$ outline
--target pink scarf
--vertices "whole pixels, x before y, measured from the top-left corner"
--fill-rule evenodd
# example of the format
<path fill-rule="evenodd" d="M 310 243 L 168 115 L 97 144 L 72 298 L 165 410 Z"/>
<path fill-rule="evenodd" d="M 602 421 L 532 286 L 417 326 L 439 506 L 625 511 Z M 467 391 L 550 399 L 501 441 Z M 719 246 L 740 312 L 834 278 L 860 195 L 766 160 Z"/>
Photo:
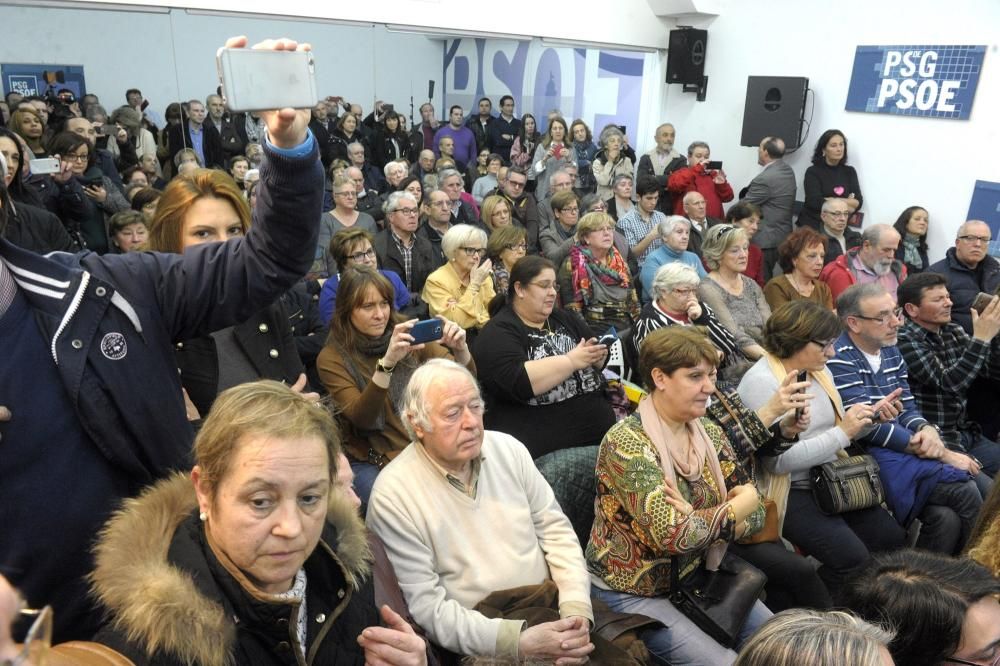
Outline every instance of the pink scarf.
<path fill-rule="evenodd" d="M 643 430 L 650 439 L 659 456 L 665 484 L 678 492 L 677 481 L 677 474 L 689 481 L 694 481 L 701 477 L 704 466 L 707 462 L 723 502 L 727 493 L 727 489 L 716 450 L 699 419 L 689 421 L 686 425 L 692 446 L 686 452 L 684 442 L 675 440 L 657 412 L 651 396 L 645 398 L 639 403 L 638 412 L 643 425 Z M 728 542 L 719 540 L 708 547 L 705 557 L 706 568 L 713 571 L 717 570 L 728 547 Z"/>

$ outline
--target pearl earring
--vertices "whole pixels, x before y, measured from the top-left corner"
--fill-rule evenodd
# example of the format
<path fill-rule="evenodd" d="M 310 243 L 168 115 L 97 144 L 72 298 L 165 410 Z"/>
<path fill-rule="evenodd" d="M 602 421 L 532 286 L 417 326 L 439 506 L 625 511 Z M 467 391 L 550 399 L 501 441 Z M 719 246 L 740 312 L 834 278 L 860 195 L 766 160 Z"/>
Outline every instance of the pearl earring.
<path fill-rule="evenodd" d="M 208 515 L 206 512 L 202 511 L 201 513 L 200 511 L 199 517 L 200 521 L 205 522 L 207 521 Z"/>

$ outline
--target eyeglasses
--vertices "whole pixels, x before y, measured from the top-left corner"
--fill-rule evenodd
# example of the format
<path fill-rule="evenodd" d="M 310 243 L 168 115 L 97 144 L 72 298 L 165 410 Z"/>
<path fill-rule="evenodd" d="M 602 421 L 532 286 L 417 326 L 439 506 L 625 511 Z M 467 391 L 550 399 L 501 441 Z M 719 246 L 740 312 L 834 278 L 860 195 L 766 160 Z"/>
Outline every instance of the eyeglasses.
<path fill-rule="evenodd" d="M 846 211 L 836 211 L 838 212 L 830 211 L 826 211 L 824 214 L 828 215 L 835 218 L 848 218 L 850 215 L 850 213 Z"/>
<path fill-rule="evenodd" d="M 371 248 L 365 251 L 355 253 L 347 256 L 354 262 L 361 262 L 366 259 L 374 259 L 376 256 L 376 252 Z"/>
<path fill-rule="evenodd" d="M 670 291 L 679 295 L 684 296 L 690 295 L 697 290 L 693 288 L 675 288 Z"/>
<path fill-rule="evenodd" d="M 526 251 L 527 246 L 524 242 L 519 244 L 510 244 L 505 246 L 507 250 L 518 251 Z"/>
<path fill-rule="evenodd" d="M 969 243 L 976 243 L 987 244 L 991 241 L 991 237 L 987 236 L 964 235 L 958 237 L 958 239 Z"/>
<path fill-rule="evenodd" d="M 348 192 L 335 192 L 333 196 L 337 196 L 349 198 L 357 198 L 357 191 L 350 191 Z"/>
<path fill-rule="evenodd" d="M 596 204 L 591 207 L 591 212 L 597 212 L 606 211 L 607 207 L 604 201 Z"/>
<path fill-rule="evenodd" d="M 51 645 L 53 618 L 53 611 L 49 605 L 40 610 L 32 609 L 23 609 L 18 612 L 21 616 L 35 618 L 25 637 L 21 651 L 14 658 L 0 661 L 1 666 L 29 666 L 35 664 L 42 664 L 46 662 Z"/>
<path fill-rule="evenodd" d="M 67 162 L 87 162 L 89 159 L 89 153 L 85 154 L 69 154 L 62 156 L 62 159 Z"/>
<path fill-rule="evenodd" d="M 511 187 L 518 188 L 522 188 L 525 186 L 526 182 L 513 181 L 508 176 L 507 182 Z"/>
<path fill-rule="evenodd" d="M 400 213 L 406 215 L 416 215 L 419 211 L 415 208 L 398 208 L 391 212 Z"/>
<path fill-rule="evenodd" d="M 557 285 L 556 282 L 550 281 L 543 282 L 530 282 L 527 284 L 538 287 L 544 291 L 547 291 L 557 289 Z"/>
<path fill-rule="evenodd" d="M 571 214 L 577 214 L 579 213 L 579 209 L 580 208 L 576 207 L 570 208 L 569 207 L 561 209 L 561 212 Z"/>
<path fill-rule="evenodd" d="M 886 325 L 893 319 L 901 319 L 904 308 L 898 307 L 891 311 L 878 314 L 877 316 L 851 315 L 858 319 L 878 322 L 882 325 Z"/>
<path fill-rule="evenodd" d="M 460 247 L 460 248 L 466 255 L 470 257 L 477 256 L 486 256 L 486 248 Z"/>
<path fill-rule="evenodd" d="M 811 339 L 810 342 L 817 345 L 824 350 L 833 346 L 836 340 L 836 338 L 825 341 Z"/>

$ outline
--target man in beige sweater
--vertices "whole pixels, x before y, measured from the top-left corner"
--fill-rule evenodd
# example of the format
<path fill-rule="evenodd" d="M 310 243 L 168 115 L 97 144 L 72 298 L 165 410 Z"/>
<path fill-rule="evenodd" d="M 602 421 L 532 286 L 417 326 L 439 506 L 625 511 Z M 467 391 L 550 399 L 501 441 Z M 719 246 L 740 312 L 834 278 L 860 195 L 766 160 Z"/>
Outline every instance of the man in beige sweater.
<path fill-rule="evenodd" d="M 588 630 L 593 621 L 589 579 L 581 548 L 569 522 L 523 444 L 506 434 L 483 430 L 483 400 L 475 380 L 466 369 L 450 361 L 435 358 L 414 372 L 405 392 L 403 419 L 414 441 L 380 473 L 372 492 L 367 515 L 368 526 L 382 538 L 413 616 L 436 644 L 464 655 L 530 658 L 559 661 L 564 664 L 584 663 L 593 649 Z M 542 583 L 549 578 L 558 586 L 560 620 L 526 628 L 522 621 L 489 618 L 471 609 L 492 592 Z"/>

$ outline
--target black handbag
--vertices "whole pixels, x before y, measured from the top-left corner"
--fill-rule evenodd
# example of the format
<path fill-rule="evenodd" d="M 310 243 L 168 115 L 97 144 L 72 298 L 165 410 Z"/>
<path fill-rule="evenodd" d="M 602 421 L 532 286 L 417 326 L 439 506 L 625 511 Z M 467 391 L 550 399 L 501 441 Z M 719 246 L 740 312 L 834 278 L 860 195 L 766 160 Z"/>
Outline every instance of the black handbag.
<path fill-rule="evenodd" d="M 677 557 L 671 557 L 671 583 L 670 601 L 689 619 L 704 632 L 720 644 L 728 648 L 734 648 L 740 631 L 767 582 L 767 576 L 757 568 L 727 551 L 717 571 L 708 571 L 703 563 L 683 580 L 679 580 L 679 566 Z"/>
<path fill-rule="evenodd" d="M 877 506 L 883 503 L 885 496 L 884 488 L 879 477 L 879 465 L 872 456 L 866 454 L 841 458 L 835 461 L 812 467 L 810 471 L 811 486 L 815 502 L 822 512 L 828 515 L 833 515 Z"/>

